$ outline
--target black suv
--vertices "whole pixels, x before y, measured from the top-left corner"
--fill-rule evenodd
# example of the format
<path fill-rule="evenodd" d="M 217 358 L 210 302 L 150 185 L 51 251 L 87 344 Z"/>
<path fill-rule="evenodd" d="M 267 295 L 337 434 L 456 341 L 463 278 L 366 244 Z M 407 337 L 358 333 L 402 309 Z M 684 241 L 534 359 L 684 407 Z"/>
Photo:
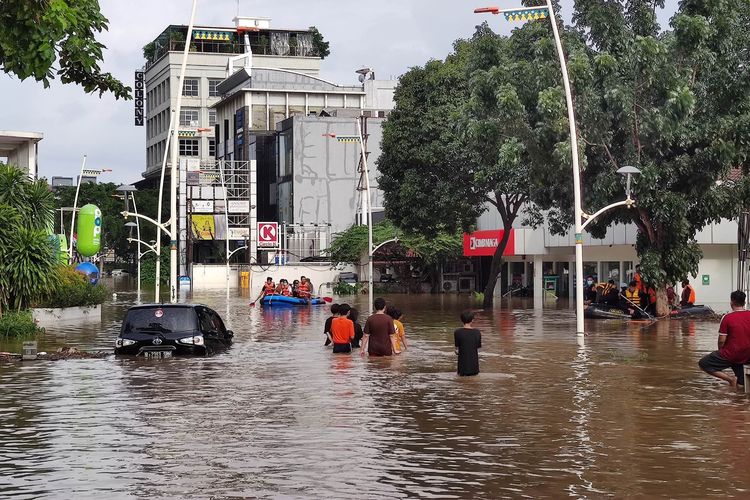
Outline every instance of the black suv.
<path fill-rule="evenodd" d="M 184 304 L 151 304 L 131 307 L 128 311 L 122 324 L 121 330 L 115 342 L 115 354 L 138 354 L 157 352 L 170 352 L 178 354 L 208 355 L 220 348 L 231 345 L 233 332 L 226 329 L 222 320 L 216 312 L 204 305 Z"/>

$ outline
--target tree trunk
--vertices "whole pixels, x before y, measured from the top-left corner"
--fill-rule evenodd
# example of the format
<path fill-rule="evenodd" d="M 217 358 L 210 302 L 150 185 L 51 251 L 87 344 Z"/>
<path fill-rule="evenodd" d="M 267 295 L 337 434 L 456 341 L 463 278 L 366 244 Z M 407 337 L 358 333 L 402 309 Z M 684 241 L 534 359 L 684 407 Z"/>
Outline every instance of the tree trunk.
<path fill-rule="evenodd" d="M 671 307 L 669 303 L 666 290 L 666 286 L 662 285 L 657 290 L 656 313 L 658 317 L 668 316 L 671 311 Z"/>
<path fill-rule="evenodd" d="M 440 268 L 436 265 L 431 265 L 429 274 L 430 278 L 431 290 L 430 294 L 436 294 L 440 293 Z"/>
<path fill-rule="evenodd" d="M 503 261 L 502 257 L 510 237 L 512 224 L 513 223 L 504 228 L 504 234 L 499 244 L 494 253 L 490 269 L 489 278 L 484 290 L 483 309 L 490 309 L 493 307 L 494 293 L 496 282 L 501 270 Z"/>

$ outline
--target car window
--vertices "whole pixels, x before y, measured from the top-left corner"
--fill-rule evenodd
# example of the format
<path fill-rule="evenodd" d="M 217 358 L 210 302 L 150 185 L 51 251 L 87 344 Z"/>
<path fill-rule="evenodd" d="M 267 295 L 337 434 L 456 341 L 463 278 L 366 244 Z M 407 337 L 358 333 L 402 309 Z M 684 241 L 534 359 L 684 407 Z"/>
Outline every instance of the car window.
<path fill-rule="evenodd" d="M 216 331 L 220 332 L 221 333 L 225 333 L 226 330 L 222 320 L 221 319 L 219 315 L 215 311 L 209 310 L 209 312 L 211 316 L 212 323 Z"/>
<path fill-rule="evenodd" d="M 122 329 L 123 333 L 129 333 L 135 331 L 168 333 L 175 332 L 193 331 L 197 329 L 197 319 L 193 308 L 177 307 L 154 307 L 152 308 L 145 308 L 131 309 L 124 320 Z"/>
<path fill-rule="evenodd" d="M 216 332 L 217 330 L 214 325 L 211 315 L 206 308 L 201 307 L 197 309 L 198 314 L 200 323 L 201 329 L 204 333 Z"/>

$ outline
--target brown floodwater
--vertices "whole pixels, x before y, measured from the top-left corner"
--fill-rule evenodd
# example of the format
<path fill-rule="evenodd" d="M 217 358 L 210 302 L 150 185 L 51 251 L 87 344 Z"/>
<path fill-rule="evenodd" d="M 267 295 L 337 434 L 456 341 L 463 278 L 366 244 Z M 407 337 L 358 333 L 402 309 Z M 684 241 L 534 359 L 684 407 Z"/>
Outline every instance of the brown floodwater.
<path fill-rule="evenodd" d="M 362 359 L 357 355 L 334 355 L 322 346 L 327 307 L 275 310 L 247 307 L 248 299 L 217 292 L 196 294 L 193 300 L 216 308 L 236 334 L 232 348 L 211 358 L 117 358 L 0 364 L 0 498 L 222 498 L 255 497 L 373 498 L 413 496 L 451 498 L 546 497 L 709 497 L 750 495 L 750 400 L 698 371 L 696 362 L 716 344 L 717 322 L 677 321 L 646 323 L 590 322 L 584 347 L 576 341 L 574 314 L 565 303 L 540 312 L 522 298 L 479 316 L 475 323 L 483 332 L 480 376 L 457 378 L 451 337 L 461 310 L 472 304 L 465 298 L 446 296 L 393 296 L 387 298 L 404 309 L 409 351 L 391 359 Z M 111 350 L 123 312 L 137 300 L 134 291 L 119 291 L 116 299 L 104 305 L 102 322 L 55 326 L 40 340 L 40 350 L 51 351 L 62 345 Z M 4 342 L 0 350 L 21 350 L 18 342 Z M 365 297 L 352 301 L 365 306 Z"/>

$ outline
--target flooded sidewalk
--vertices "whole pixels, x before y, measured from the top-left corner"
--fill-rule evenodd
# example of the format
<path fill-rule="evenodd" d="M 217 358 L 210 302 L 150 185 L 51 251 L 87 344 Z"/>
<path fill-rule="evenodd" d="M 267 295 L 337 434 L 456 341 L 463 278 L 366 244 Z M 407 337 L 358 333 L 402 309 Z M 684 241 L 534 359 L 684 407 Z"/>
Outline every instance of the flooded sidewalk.
<path fill-rule="evenodd" d="M 474 305 L 465 298 L 446 296 L 387 296 L 403 310 L 409 350 L 394 358 L 364 359 L 357 354 L 333 356 L 323 345 L 323 325 L 329 307 L 269 309 L 247 307 L 249 299 L 217 293 L 197 294 L 192 301 L 205 303 L 221 314 L 235 334 L 234 347 L 213 357 L 152 359 L 110 357 L 52 362 L 0 363 L 0 495 L 21 498 L 119 498 L 123 497 L 208 498 L 252 497 L 369 498 L 419 496 L 466 497 L 678 497 L 745 496 L 750 487 L 746 466 L 750 458 L 750 400 L 698 371 L 697 359 L 715 348 L 718 321 L 663 321 L 655 323 L 588 322 L 584 346 L 576 341 L 573 311 L 566 308 L 534 311 L 524 298 L 477 316 L 474 325 L 482 331 L 481 373 L 478 377 L 458 378 L 452 340 L 461 310 Z M 116 301 L 104 305 L 102 322 L 49 329 L 38 350 L 52 352 L 62 346 L 97 350 L 112 349 L 123 313 L 136 299 L 134 292 L 118 292 Z M 7 341 L 0 351 L 20 350 Z M 355 305 L 366 308 L 365 296 Z"/>

